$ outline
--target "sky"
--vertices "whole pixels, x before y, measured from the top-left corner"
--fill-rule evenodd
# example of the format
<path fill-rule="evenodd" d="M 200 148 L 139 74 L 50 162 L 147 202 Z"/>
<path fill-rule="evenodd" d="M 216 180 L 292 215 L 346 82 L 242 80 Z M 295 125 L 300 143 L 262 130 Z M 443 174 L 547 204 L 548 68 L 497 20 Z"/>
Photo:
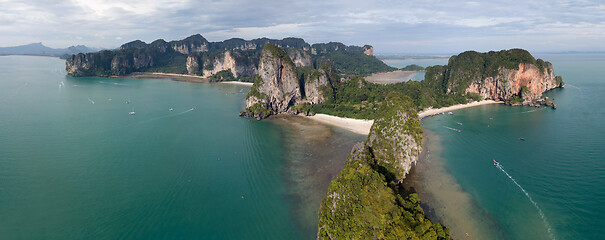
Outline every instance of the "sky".
<path fill-rule="evenodd" d="M 412 0 L 408 1 L 326 0 L 311 1 L 291 0 L 259 1 L 229 0 L 194 1 L 190 0 L 35 0 L 0 0 L 0 47 L 13 46 L 37 42 L 57 49 L 75 45 L 85 45 L 91 47 L 114 48 L 124 43 L 138 39 L 149 43 L 155 39 L 178 40 L 199 33 L 210 41 L 220 41 L 235 37 L 249 39 L 264 37 L 280 39 L 286 37 L 300 37 L 311 43 L 336 41 L 351 45 L 372 45 L 376 54 L 456 53 L 468 50 L 485 51 L 515 48 L 523 48 L 533 52 L 574 51 L 605 51 L 605 0 L 538 0 L 506 1 Z"/>

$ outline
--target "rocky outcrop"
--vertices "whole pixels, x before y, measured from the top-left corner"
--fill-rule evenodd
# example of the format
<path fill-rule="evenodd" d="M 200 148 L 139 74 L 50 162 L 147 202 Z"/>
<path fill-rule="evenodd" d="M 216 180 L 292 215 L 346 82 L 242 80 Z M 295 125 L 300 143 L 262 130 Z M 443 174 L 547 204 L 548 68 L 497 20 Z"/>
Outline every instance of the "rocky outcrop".
<path fill-rule="evenodd" d="M 364 55 L 365 54 L 371 56 L 373 56 L 373 47 L 369 45 L 365 45 L 363 48 Z"/>
<path fill-rule="evenodd" d="M 560 76 L 555 76 L 552 64 L 541 59 L 535 59 L 528 51 L 521 49 L 512 49 L 495 52 L 480 53 L 473 51 L 468 51 L 451 57 L 445 66 L 434 66 L 426 68 L 424 83 L 447 94 L 459 95 L 461 97 L 487 99 L 502 101 L 509 103 L 525 105 L 534 105 L 539 103 L 543 93 L 557 87 L 563 87 L 564 84 Z"/>
<path fill-rule="evenodd" d="M 541 71 L 535 65 L 526 63 L 520 63 L 517 69 L 510 69 L 502 68 L 498 70 L 498 75 L 494 77 L 490 76 L 483 79 L 475 79 L 464 92 L 479 94 L 483 99 L 501 100 L 503 101 L 511 98 L 514 96 L 520 96 L 526 101 L 530 102 L 541 98 L 543 93 L 547 91 L 560 86 L 555 80 L 552 64 L 546 62 L 546 67 Z M 522 91 L 522 89 L 527 91 Z"/>
<path fill-rule="evenodd" d="M 230 70 L 234 77 L 238 78 L 238 73 L 236 70 L 237 65 L 235 60 L 232 56 L 230 51 L 225 51 L 223 54 L 213 59 L 209 59 L 208 63 L 203 70 L 202 77 L 209 77 L 221 71 L 226 70 Z"/>
<path fill-rule="evenodd" d="M 420 201 L 415 193 L 403 197 L 399 190 L 399 184 L 411 166 L 415 163 L 422 142 L 422 132 L 411 99 L 392 92 L 387 97 L 385 104 L 380 107 L 379 118 L 375 121 L 368 139 L 365 143 L 355 145 L 348 158 L 346 166 L 330 184 L 326 197 L 322 200 L 318 213 L 319 218 L 317 239 L 451 239 L 448 229 L 437 223 L 432 223 L 419 205 Z"/>
<path fill-rule="evenodd" d="M 203 37 L 199 34 L 196 34 L 179 41 L 171 41 L 170 44 L 171 48 L 175 51 L 186 55 L 188 54 L 200 52 L 205 52 L 209 50 L 209 42 Z"/>
<path fill-rule="evenodd" d="M 262 51 L 259 66 L 258 74 L 260 79 L 256 81 L 248 95 L 246 102 L 246 110 L 241 114 L 244 116 L 259 119 L 272 115 L 289 111 L 289 107 L 302 100 L 301 89 L 299 81 L 297 77 L 295 65 L 287 54 L 280 48 L 272 44 L 266 44 Z M 263 111 L 259 111 L 261 107 Z"/>
<path fill-rule="evenodd" d="M 311 56 L 305 51 L 297 49 L 291 48 L 287 48 L 288 55 L 292 61 L 296 66 L 297 67 L 312 67 L 313 65 Z"/>
<path fill-rule="evenodd" d="M 189 55 L 187 58 L 186 64 L 187 72 L 187 73 L 191 75 L 198 75 L 200 72 L 200 61 L 198 57 Z"/>
<path fill-rule="evenodd" d="M 314 69 L 311 73 L 306 75 L 304 79 L 304 93 L 305 98 L 304 101 L 312 104 L 325 103 L 325 96 L 324 92 L 329 86 L 329 81 L 328 76 L 325 70 L 321 69 Z"/>
<path fill-rule="evenodd" d="M 297 76 L 297 67 L 292 60 L 290 56 L 294 56 L 302 65 L 307 64 L 305 59 L 311 56 L 299 50 L 290 50 L 288 55 L 282 48 L 269 43 L 263 48 L 259 62 L 258 77 L 250 91 L 247 97 L 246 104 L 246 110 L 242 111 L 241 115 L 247 117 L 262 119 L 272 115 L 283 113 L 309 113 L 299 108 L 301 104 L 316 104 L 325 102 L 326 91 L 330 91 L 331 87 L 327 71 L 323 69 L 319 69 L 303 68 L 304 72 Z"/>
<path fill-rule="evenodd" d="M 366 143 L 372 150 L 377 163 L 385 170 L 387 177 L 394 181 L 401 182 L 409 172 L 411 168 L 417 161 L 422 148 L 422 130 L 417 113 L 413 106 L 412 101 L 406 97 L 401 96 L 394 94 L 390 94 L 381 109 L 371 128 L 367 143 Z"/>

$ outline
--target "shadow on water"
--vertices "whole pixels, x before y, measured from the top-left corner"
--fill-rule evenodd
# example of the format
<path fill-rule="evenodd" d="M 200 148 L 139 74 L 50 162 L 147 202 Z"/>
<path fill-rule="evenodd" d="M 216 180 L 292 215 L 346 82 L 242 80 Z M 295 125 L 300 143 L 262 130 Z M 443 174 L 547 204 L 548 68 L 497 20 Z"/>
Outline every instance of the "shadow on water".
<path fill-rule="evenodd" d="M 433 132 L 424 128 L 424 143 L 423 150 L 418 161 L 404 181 L 403 185 L 406 193 L 417 193 L 422 201 L 421 205 L 429 218 L 444 225 L 449 228 L 453 237 L 457 239 L 509 239 L 499 225 L 499 223 L 478 205 L 469 193 L 465 192 L 448 170 L 443 162 L 439 136 Z"/>
<path fill-rule="evenodd" d="M 286 164 L 282 172 L 288 188 L 285 198 L 291 201 L 291 209 L 294 222 L 300 230 L 303 236 L 312 239 L 316 237 L 318 220 L 317 214 L 320 203 L 327 191 L 330 183 L 344 167 L 347 157 L 355 143 L 365 141 L 366 136 L 327 126 L 299 116 L 278 116 L 270 119 L 271 123 L 278 125 L 284 132 L 283 136 Z"/>

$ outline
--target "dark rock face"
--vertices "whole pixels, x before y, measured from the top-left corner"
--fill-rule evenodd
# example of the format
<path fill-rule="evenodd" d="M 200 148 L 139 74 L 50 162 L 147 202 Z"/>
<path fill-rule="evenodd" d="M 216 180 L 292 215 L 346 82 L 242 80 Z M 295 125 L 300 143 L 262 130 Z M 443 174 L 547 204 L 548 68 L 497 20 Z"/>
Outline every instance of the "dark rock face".
<path fill-rule="evenodd" d="M 302 100 L 301 90 L 296 72 L 296 67 L 287 54 L 280 48 L 271 44 L 266 44 L 262 52 L 259 67 L 258 75 L 262 80 L 254 83 L 253 89 L 249 95 L 246 102 L 246 110 L 247 114 L 243 114 L 243 116 L 249 116 L 251 113 L 254 118 L 259 118 L 265 115 L 253 110 L 253 106 L 261 104 L 270 112 L 270 115 L 287 112 L 289 107 Z"/>
<path fill-rule="evenodd" d="M 246 100 L 246 110 L 241 113 L 242 116 L 260 119 L 273 115 L 284 113 L 298 113 L 290 108 L 293 106 L 304 103 L 316 104 L 324 101 L 324 97 L 321 89 L 329 86 L 329 80 L 325 71 L 314 69 L 304 78 L 302 83 L 298 78 L 295 65 L 288 54 L 282 49 L 272 44 L 267 44 L 263 49 L 259 63 L 258 76 L 260 77 L 255 82 Z M 306 98 L 303 99 L 303 93 Z M 299 54 L 295 56 L 303 56 Z"/>

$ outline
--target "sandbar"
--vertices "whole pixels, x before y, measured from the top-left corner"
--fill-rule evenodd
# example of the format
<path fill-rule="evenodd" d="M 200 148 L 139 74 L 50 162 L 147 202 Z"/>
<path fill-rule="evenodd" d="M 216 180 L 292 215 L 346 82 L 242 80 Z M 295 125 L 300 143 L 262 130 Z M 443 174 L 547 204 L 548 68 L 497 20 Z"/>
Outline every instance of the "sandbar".
<path fill-rule="evenodd" d="M 411 76 L 419 72 L 420 71 L 409 71 L 397 70 L 395 71 L 387 72 L 375 73 L 369 76 L 365 77 L 365 80 L 369 82 L 380 84 L 389 84 L 409 81 L 411 78 Z"/>

